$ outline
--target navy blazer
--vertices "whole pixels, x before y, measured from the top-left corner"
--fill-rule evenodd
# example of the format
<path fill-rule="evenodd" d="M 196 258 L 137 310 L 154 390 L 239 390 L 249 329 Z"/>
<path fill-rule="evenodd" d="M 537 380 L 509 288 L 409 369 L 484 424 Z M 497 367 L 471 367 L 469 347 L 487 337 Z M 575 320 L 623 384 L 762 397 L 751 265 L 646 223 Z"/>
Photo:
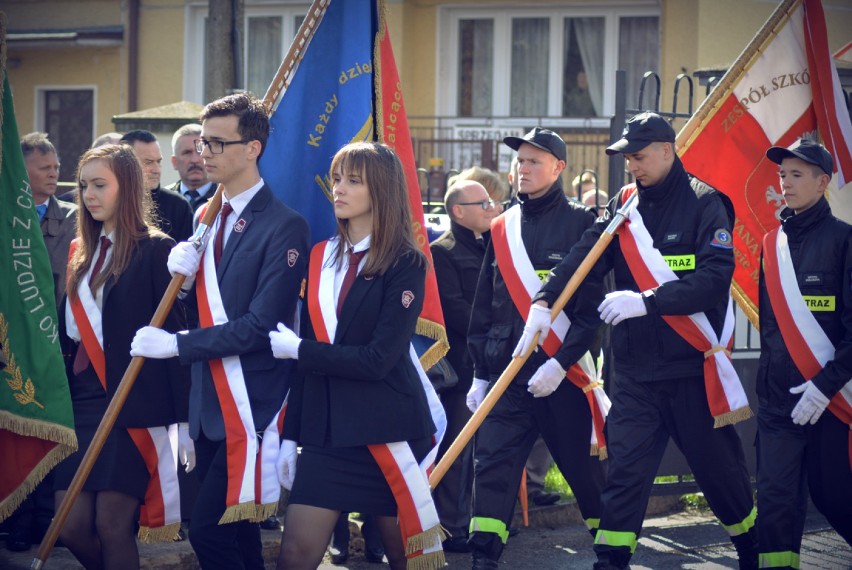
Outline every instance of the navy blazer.
<path fill-rule="evenodd" d="M 329 447 L 344 447 L 412 440 L 431 436 L 435 430 L 422 384 L 409 355 L 409 348 L 423 304 L 426 268 L 413 253 L 404 254 L 384 275 L 371 278 L 357 277 L 343 303 L 333 344 L 318 342 L 305 309 L 302 320 L 302 342 L 299 349 L 298 373 L 294 378 L 282 437 L 306 444 Z M 414 295 L 407 307 L 403 302 L 404 291 Z"/>
<path fill-rule="evenodd" d="M 222 299 L 229 321 L 222 325 L 191 330 L 178 336 L 179 355 L 182 362 L 192 363 L 192 380 L 189 408 L 190 436 L 197 440 L 202 429 L 208 440 L 219 441 L 226 437 L 222 413 L 208 361 L 234 355 L 240 356 L 255 427 L 260 432 L 266 428 L 283 403 L 288 389 L 292 362 L 273 358 L 268 334 L 281 322 L 293 327 L 299 293 L 307 264 L 309 229 L 304 218 L 274 197 L 269 187 L 265 185 L 252 199 L 239 217 L 245 221 L 244 230 L 230 233 L 217 269 L 217 277 Z"/>

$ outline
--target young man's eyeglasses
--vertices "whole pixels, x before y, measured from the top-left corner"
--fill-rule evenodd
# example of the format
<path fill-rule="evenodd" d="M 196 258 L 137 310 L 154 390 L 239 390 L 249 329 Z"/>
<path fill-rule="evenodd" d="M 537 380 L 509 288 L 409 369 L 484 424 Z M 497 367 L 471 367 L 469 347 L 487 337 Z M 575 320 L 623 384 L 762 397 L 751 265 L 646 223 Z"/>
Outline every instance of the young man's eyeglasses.
<path fill-rule="evenodd" d="M 220 154 L 224 152 L 224 147 L 228 145 L 239 144 L 246 144 L 251 141 L 245 140 L 228 141 L 214 140 L 208 140 L 201 138 L 194 141 L 196 151 L 200 154 L 203 152 L 205 146 L 209 149 L 212 154 Z"/>
<path fill-rule="evenodd" d="M 495 206 L 495 202 L 490 199 L 486 200 L 471 202 L 460 202 L 456 204 L 464 206 L 471 205 L 479 205 L 482 210 L 487 210 Z"/>

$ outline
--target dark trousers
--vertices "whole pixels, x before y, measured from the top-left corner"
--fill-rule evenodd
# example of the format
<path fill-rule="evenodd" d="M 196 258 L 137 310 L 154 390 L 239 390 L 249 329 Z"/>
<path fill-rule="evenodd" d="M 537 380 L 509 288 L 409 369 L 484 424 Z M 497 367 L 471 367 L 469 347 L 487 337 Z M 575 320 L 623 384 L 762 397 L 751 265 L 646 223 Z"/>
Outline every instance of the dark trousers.
<path fill-rule="evenodd" d="M 566 379 L 552 395 L 542 398 L 534 398 L 527 390 L 527 381 L 518 378 L 508 388 L 483 423 L 477 436 L 474 452 L 474 502 L 470 544 L 474 550 L 474 557 L 499 558 L 508 535 L 507 530 L 513 515 L 518 490 L 523 469 L 536 438 L 541 434 L 557 465 L 572 489 L 583 517 L 591 525 L 595 527 L 601 513 L 600 495 L 604 485 L 604 464 L 595 456 L 590 456 L 592 420 L 588 401 L 582 391 Z"/>
<path fill-rule="evenodd" d="M 740 438 L 732 425 L 714 429 L 714 420 L 709 410 L 703 378 L 699 377 L 652 382 L 644 382 L 615 373 L 612 394 L 612 406 L 606 422 L 606 437 L 609 454 L 609 467 L 607 484 L 602 496 L 603 512 L 594 547 L 599 559 L 620 568 L 626 567 L 638 540 L 655 476 L 670 436 L 681 451 L 714 513 L 737 544 L 740 536 L 753 542 L 754 511 L 751 485 Z"/>
<path fill-rule="evenodd" d="M 761 561 L 774 568 L 797 567 L 807 508 L 808 488 L 816 507 L 843 538 L 852 546 L 852 471 L 850 467 L 849 447 L 850 429 L 827 410 L 815 425 L 799 426 L 793 423 L 788 410 L 762 404 L 758 414 L 758 433 L 757 440 L 758 474 L 757 478 L 758 528 Z"/>
<path fill-rule="evenodd" d="M 203 570 L 255 569 L 264 570 L 259 524 L 243 521 L 219 525 L 219 521 L 225 510 L 226 504 L 227 478 L 226 447 L 225 441 L 214 442 L 206 439 L 203 432 L 195 443 L 198 476 L 200 480 L 200 486 L 191 518 L 189 530 L 189 539 Z"/>
<path fill-rule="evenodd" d="M 466 445 L 433 492 L 433 497 L 441 524 L 452 536 L 467 537 L 471 514 L 471 500 L 473 480 L 473 442 Z M 438 461 L 454 441 L 472 415 L 466 405 L 466 392 L 451 390 L 441 394 L 440 398 L 447 417 L 447 430 L 439 449 Z"/>

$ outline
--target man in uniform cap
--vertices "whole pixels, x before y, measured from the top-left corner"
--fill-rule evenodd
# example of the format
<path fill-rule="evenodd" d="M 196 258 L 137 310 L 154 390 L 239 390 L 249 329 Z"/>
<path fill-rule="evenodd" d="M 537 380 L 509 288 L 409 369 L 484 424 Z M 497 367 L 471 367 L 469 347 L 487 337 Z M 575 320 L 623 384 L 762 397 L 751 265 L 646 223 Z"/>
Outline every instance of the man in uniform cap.
<path fill-rule="evenodd" d="M 750 416 L 746 397 L 724 350 L 733 325 L 729 294 L 734 265 L 731 232 L 734 221 L 733 206 L 724 195 L 687 173 L 675 152 L 675 133 L 668 121 L 649 111 L 628 120 L 622 138 L 607 148 L 607 154 L 623 153 L 636 182 L 621 189 L 600 219 L 552 272 L 534 301 L 524 336 L 547 332 L 550 323 L 542 308 L 551 306 L 629 194 L 638 191 L 638 201 L 629 218 L 584 281 L 599 284 L 608 271 L 614 270 L 615 289 L 598 308 L 602 320 L 611 325 L 614 357 L 610 390 L 614 401 L 607 422 L 609 464 L 607 485 L 602 495 L 603 511 L 595 541 L 596 569 L 626 568 L 636 546 L 654 479 L 670 436 L 681 449 L 710 505 L 737 548 L 741 568 L 757 568 L 755 517 L 750 481 L 740 439 L 732 424 Z M 705 359 L 711 376 L 725 374 L 730 383 L 707 382 L 714 390 L 705 391 Z M 684 330 L 695 332 L 692 339 L 700 349 L 683 337 Z"/>

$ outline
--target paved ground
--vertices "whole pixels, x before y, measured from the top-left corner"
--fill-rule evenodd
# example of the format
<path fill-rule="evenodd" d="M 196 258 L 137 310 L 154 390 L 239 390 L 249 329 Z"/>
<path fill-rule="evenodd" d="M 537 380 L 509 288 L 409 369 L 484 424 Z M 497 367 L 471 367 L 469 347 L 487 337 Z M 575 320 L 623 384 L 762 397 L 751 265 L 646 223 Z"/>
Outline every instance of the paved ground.
<path fill-rule="evenodd" d="M 701 512 L 687 512 L 681 511 L 662 516 L 654 516 L 647 519 L 632 565 L 632 570 L 667 570 L 671 569 L 718 570 L 737 568 L 735 554 L 725 533 L 709 514 Z M 572 505 L 557 506 L 530 510 L 530 523 L 536 527 L 523 528 L 518 535 L 510 539 L 499 566 L 508 570 L 547 570 L 583 568 L 590 569 L 594 560 L 591 548 L 591 538 L 583 526 L 571 522 Z M 852 549 L 831 529 L 823 518 L 811 508 L 802 549 L 802 569 L 852 570 Z M 194 569 L 198 567 L 188 542 L 164 545 L 141 545 L 142 567 L 152 569 Z M 346 565 L 336 566 L 326 562 L 319 567 L 323 570 L 379 570 L 389 566 L 367 563 L 358 549 L 360 541 L 353 539 L 354 548 Z M 30 553 L 12 553 L 0 547 L 0 569 L 21 570 L 29 567 L 36 550 L 34 546 Z M 80 567 L 65 548 L 56 548 L 44 567 L 49 570 L 76 569 Z M 268 562 L 267 568 L 275 568 L 280 532 L 264 531 L 265 556 Z M 470 568 L 470 556 L 465 554 L 448 554 L 448 570 L 466 570 Z"/>

